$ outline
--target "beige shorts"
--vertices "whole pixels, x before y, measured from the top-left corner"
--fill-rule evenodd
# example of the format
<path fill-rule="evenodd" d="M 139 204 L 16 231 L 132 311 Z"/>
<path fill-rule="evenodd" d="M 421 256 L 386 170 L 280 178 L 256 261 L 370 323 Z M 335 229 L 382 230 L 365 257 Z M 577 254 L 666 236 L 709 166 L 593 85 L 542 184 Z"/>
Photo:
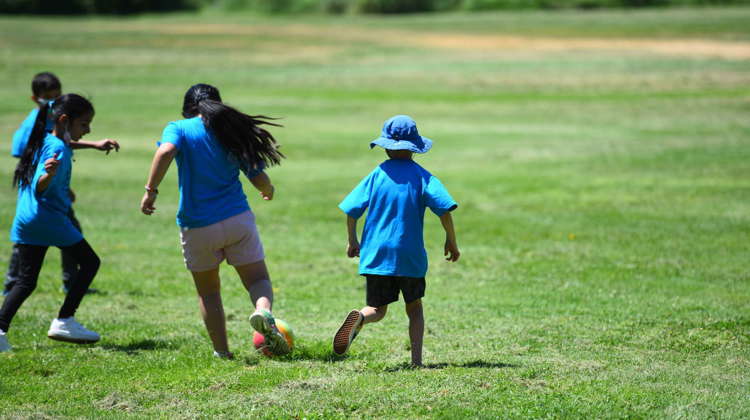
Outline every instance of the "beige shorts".
<path fill-rule="evenodd" d="M 256 262 L 264 259 L 263 247 L 256 227 L 254 215 L 250 210 L 210 225 L 197 228 L 181 229 L 181 240 L 184 258 L 186 266 L 190 271 L 197 272 L 207 271 L 217 268 L 225 258 L 230 265 L 239 266 Z"/>

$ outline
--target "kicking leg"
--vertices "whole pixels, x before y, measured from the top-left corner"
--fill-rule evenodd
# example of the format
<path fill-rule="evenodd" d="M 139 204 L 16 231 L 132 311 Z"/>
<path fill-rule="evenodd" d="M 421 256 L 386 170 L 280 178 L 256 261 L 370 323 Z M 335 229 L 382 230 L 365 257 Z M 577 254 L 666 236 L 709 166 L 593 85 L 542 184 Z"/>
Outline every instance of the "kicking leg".
<path fill-rule="evenodd" d="M 365 306 L 360 312 L 362 313 L 363 317 L 362 325 L 369 323 L 377 322 L 383 319 L 386 315 L 388 306 L 386 305 L 377 307 L 369 306 Z"/>
<path fill-rule="evenodd" d="M 273 292 L 269 274 L 264 259 L 257 262 L 235 267 L 256 309 L 250 318 L 251 325 L 257 332 L 263 335 L 265 344 L 273 354 L 280 355 L 288 353 L 292 350 L 285 338 L 279 331 L 275 324 L 275 320 L 271 312 L 273 300 Z"/>
<path fill-rule="evenodd" d="M 383 305 L 378 307 L 366 306 L 360 311 L 354 310 L 350 312 L 334 336 L 333 345 L 334 354 L 341 355 L 346 353 L 354 340 L 357 336 L 365 323 L 378 322 L 387 314 L 387 305 Z"/>
<path fill-rule="evenodd" d="M 269 274 L 264 259 L 257 262 L 235 267 L 235 268 L 251 298 L 253 304 L 256 310 L 266 310 L 271 311 L 273 300 L 273 292 Z"/>

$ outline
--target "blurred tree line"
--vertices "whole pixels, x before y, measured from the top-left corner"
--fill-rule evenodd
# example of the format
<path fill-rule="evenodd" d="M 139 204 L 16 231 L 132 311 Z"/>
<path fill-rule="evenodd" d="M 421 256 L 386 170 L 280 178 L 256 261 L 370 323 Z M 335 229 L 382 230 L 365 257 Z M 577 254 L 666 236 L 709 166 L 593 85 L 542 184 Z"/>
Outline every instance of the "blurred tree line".
<path fill-rule="evenodd" d="M 440 11 L 471 10 L 530 9 L 600 8 L 613 7 L 619 8 L 661 6 L 670 6 L 750 4 L 750 0 L 0 0 L 0 13 L 16 14 L 128 14 L 150 12 L 160 12 L 212 8 L 232 11 L 247 10 L 269 13 L 302 13 L 319 12 L 335 14 L 352 13 L 367 13 L 390 14 Z"/>
<path fill-rule="evenodd" d="M 126 14 L 150 12 L 161 12 L 183 10 L 195 10 L 202 6 L 205 0 L 0 0 L 0 13 L 17 14 L 47 14 L 51 15 L 70 14 Z"/>

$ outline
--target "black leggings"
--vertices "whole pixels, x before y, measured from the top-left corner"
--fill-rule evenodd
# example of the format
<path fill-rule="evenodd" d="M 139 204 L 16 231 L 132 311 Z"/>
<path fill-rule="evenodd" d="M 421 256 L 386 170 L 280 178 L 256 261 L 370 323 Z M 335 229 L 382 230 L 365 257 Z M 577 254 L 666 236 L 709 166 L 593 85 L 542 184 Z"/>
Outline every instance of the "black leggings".
<path fill-rule="evenodd" d="M 17 244 L 18 252 L 19 271 L 17 280 L 6 297 L 0 310 L 0 329 L 7 332 L 11 322 L 16 313 L 25 300 L 29 297 L 36 287 L 38 278 L 48 247 L 35 245 Z M 84 238 L 74 245 L 60 248 L 74 258 L 79 268 L 78 275 L 68 292 L 58 314 L 58 318 L 67 318 L 74 315 L 100 266 L 100 259 Z"/>
<path fill-rule="evenodd" d="M 79 269 L 77 259 L 67 250 L 71 247 L 61 248 L 62 276 L 62 282 L 65 291 L 69 290 L 77 277 Z M 14 244 L 4 285 L 4 291 L 10 291 L 19 274 L 20 266 L 18 260 L 18 252 L 17 248 L 20 244 Z M 82 232 L 81 226 L 75 215 L 72 206 L 69 212 L 68 217 L 75 228 Z"/>

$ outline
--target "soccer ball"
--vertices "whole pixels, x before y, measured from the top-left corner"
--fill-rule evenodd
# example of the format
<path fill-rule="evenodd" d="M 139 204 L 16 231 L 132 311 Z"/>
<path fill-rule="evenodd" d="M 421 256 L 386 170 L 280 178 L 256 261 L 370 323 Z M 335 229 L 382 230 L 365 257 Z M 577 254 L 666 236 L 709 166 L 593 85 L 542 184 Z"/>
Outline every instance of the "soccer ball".
<path fill-rule="evenodd" d="M 290 350 L 293 349 L 294 343 L 294 333 L 290 325 L 286 322 L 280 319 L 276 318 L 275 320 L 275 324 L 280 333 L 284 336 L 290 348 Z M 254 347 L 265 355 L 269 357 L 275 356 L 265 345 L 264 336 L 256 331 L 254 331 L 253 337 L 253 341 Z"/>

